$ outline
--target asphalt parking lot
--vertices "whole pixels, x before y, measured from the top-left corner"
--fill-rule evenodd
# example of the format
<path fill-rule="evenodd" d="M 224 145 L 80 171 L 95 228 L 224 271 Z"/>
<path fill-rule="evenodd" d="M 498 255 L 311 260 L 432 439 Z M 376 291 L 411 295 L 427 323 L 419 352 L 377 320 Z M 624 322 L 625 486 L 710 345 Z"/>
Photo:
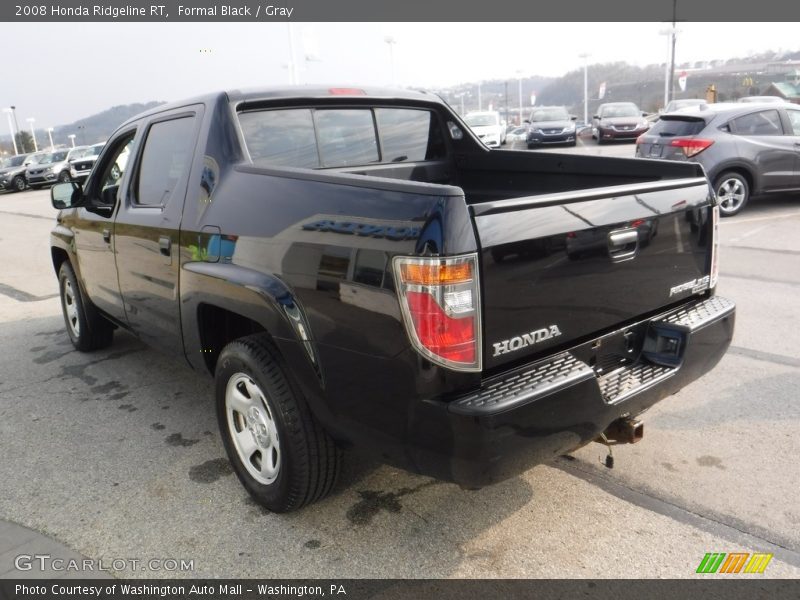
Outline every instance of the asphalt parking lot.
<path fill-rule="evenodd" d="M 800 577 L 800 506 L 797 501 L 800 406 L 800 332 L 796 326 L 800 289 L 800 238 L 800 197 L 756 198 L 741 215 L 722 221 L 720 292 L 738 303 L 736 335 L 729 353 L 713 372 L 644 414 L 644 442 L 615 448 L 616 467 L 608 471 L 599 462 L 605 451 L 597 443 L 496 486 L 473 492 L 377 464 L 365 457 L 348 453 L 341 480 L 330 498 L 291 515 L 269 514 L 251 502 L 231 471 L 217 433 L 210 380 L 149 350 L 129 334 L 118 333 L 112 348 L 87 355 L 74 352 L 65 333 L 49 251 L 48 233 L 55 220 L 47 190 L 0 195 L 0 457 L 0 518 L 38 530 L 90 558 L 192 559 L 195 569 L 189 572 L 121 570 L 116 575 L 140 577 L 692 577 L 705 552 L 766 552 L 775 554 L 763 577 Z M 573 150 L 632 156 L 631 143 L 597 147 L 590 139 Z"/>

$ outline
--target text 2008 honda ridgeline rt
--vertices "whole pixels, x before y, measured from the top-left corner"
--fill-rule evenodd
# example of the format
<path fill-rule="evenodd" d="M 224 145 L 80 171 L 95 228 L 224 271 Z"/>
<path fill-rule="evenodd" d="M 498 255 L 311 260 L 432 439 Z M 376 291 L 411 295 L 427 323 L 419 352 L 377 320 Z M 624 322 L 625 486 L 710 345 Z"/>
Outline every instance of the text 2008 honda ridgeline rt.
<path fill-rule="evenodd" d="M 632 442 L 641 432 L 635 416 L 713 368 L 729 346 L 734 326 L 734 303 L 713 294 L 717 280 L 717 207 L 700 165 L 687 163 L 486 149 L 447 105 L 432 94 L 393 90 L 312 87 L 221 93 L 153 109 L 125 123 L 109 140 L 85 184 L 59 184 L 52 189 L 53 205 L 61 210 L 51 241 L 68 333 L 77 349 L 87 351 L 109 345 L 116 327 L 125 328 L 154 347 L 183 358 L 196 370 L 214 374 L 218 420 L 228 455 L 242 483 L 258 501 L 276 512 L 294 509 L 324 496 L 334 485 L 342 447 L 361 447 L 388 463 L 473 488 L 496 482 L 599 437 Z"/>

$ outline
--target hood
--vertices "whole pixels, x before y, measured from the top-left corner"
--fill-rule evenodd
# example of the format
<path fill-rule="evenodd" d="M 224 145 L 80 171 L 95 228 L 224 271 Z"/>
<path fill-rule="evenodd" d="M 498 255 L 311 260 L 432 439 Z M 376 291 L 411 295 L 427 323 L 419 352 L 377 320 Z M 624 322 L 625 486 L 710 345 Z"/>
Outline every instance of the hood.
<path fill-rule="evenodd" d="M 630 117 L 605 117 L 599 120 L 604 124 L 619 125 L 635 125 L 639 123 L 645 119 L 641 116 L 632 116 Z"/>
<path fill-rule="evenodd" d="M 0 175 L 8 175 L 17 173 L 25 171 L 25 167 L 21 165 L 21 166 L 12 167 L 8 167 L 0 169 Z"/>
<path fill-rule="evenodd" d="M 486 126 L 475 126 L 471 128 L 474 133 L 479 136 L 489 134 L 493 134 L 497 133 L 499 134 L 501 127 L 500 125 L 488 125 Z"/>
<path fill-rule="evenodd" d="M 572 120 L 565 120 L 561 120 L 545 121 L 536 121 L 531 123 L 531 128 L 540 128 L 538 129 L 546 128 L 565 128 L 572 124 Z"/>

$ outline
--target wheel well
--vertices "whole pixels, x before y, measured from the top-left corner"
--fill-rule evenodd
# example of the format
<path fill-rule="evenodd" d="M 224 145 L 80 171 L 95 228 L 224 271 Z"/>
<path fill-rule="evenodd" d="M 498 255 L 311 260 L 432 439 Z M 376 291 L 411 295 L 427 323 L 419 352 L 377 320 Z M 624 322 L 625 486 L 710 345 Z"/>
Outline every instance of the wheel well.
<path fill-rule="evenodd" d="M 727 173 L 736 173 L 742 176 L 746 181 L 748 185 L 751 196 L 755 193 L 755 187 L 754 178 L 751 172 L 747 169 L 743 167 L 732 167 L 723 169 L 714 179 L 714 184 L 716 184 L 716 181 L 723 175 Z"/>
<path fill-rule="evenodd" d="M 205 363 L 210 373 L 214 374 L 217 360 L 223 348 L 230 342 L 242 337 L 256 333 L 265 332 L 265 330 L 259 323 L 239 314 L 217 306 L 208 304 L 201 304 L 198 308 L 198 324 L 202 351 Z"/>
<path fill-rule="evenodd" d="M 56 274 L 58 274 L 62 264 L 68 260 L 68 256 L 66 251 L 60 248 L 51 247 L 51 253 L 53 265 L 55 270 Z"/>

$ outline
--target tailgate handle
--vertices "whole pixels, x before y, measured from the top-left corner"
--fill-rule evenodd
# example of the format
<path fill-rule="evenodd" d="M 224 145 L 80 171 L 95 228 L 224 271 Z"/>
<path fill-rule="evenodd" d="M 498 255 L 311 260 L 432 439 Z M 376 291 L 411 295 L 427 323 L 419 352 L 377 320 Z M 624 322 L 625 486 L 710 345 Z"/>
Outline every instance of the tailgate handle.
<path fill-rule="evenodd" d="M 614 263 L 634 259 L 638 251 L 639 240 L 638 231 L 635 229 L 625 229 L 610 232 L 608 236 L 608 245 L 609 255 Z"/>

